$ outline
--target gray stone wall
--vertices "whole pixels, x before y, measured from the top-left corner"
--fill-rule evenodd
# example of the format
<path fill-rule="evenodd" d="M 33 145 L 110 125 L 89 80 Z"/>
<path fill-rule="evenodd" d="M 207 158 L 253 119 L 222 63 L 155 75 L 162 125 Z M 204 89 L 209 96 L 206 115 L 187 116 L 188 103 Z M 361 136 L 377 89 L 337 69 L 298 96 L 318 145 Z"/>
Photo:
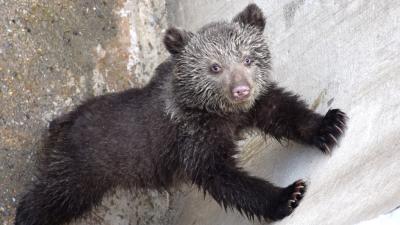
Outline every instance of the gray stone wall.
<path fill-rule="evenodd" d="M 33 177 L 35 153 L 40 149 L 40 140 L 47 127 L 50 120 L 64 112 L 69 110 L 87 98 L 107 92 L 113 92 L 144 85 L 149 79 L 153 70 L 166 56 L 164 49 L 161 44 L 161 33 L 166 25 L 166 12 L 164 0 L 104 0 L 100 1 L 86 0 L 73 1 L 55 0 L 0 0 L 0 225 L 12 225 L 16 203 L 25 186 Z M 117 190 L 115 194 L 104 200 L 103 204 L 88 219 L 79 224 L 159 224 L 168 206 L 168 194 L 152 193 L 141 195 Z"/>

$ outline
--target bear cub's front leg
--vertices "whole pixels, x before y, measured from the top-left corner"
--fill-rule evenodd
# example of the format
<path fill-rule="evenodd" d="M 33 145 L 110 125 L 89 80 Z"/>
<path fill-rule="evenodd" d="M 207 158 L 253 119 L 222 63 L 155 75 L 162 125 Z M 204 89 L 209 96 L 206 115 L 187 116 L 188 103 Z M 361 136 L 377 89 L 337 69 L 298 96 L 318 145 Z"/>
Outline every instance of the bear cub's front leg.
<path fill-rule="evenodd" d="M 329 110 L 323 118 L 317 131 L 317 132 L 313 138 L 313 144 L 320 149 L 323 153 L 331 153 L 333 147 L 338 144 L 338 140 L 344 133 L 346 127 L 346 123 L 347 117 L 345 113 L 338 109 Z"/>
<path fill-rule="evenodd" d="M 270 219 L 275 220 L 283 219 L 285 217 L 291 214 L 295 208 L 299 205 L 300 202 L 303 198 L 306 191 L 307 186 L 305 181 L 301 180 L 298 180 L 284 189 L 280 197 L 278 205 L 275 212 L 271 217 Z"/>

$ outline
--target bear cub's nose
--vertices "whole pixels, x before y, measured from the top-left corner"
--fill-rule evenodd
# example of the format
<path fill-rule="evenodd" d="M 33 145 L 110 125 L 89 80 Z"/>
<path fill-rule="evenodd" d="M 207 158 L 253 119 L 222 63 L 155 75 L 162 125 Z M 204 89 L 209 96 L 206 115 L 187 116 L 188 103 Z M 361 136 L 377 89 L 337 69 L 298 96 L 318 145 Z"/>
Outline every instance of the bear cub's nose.
<path fill-rule="evenodd" d="M 234 88 L 233 88 L 232 92 L 233 96 L 236 100 L 243 100 L 247 98 L 249 96 L 250 92 L 250 87 L 245 85 L 241 85 L 239 86 L 238 86 Z"/>

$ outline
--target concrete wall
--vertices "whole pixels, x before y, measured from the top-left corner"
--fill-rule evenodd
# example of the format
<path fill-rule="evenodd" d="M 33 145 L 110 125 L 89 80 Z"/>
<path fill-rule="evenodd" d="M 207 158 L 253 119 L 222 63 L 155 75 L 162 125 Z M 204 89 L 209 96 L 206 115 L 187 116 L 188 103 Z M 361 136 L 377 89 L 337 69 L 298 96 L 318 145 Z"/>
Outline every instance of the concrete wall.
<path fill-rule="evenodd" d="M 40 139 L 50 120 L 60 114 L 71 109 L 85 99 L 95 95 L 122 90 L 135 86 L 142 86 L 148 81 L 153 70 L 166 56 L 159 33 L 166 27 L 166 17 L 165 2 L 161 0 L 104 0 L 100 1 L 86 0 L 73 1 L 55 0 L 0 0 L 0 225 L 13 225 L 14 210 L 18 199 L 27 183 L 32 179 L 32 171 L 35 154 L 40 149 Z M 107 224 L 111 225 L 144 224 L 161 224 L 163 216 L 168 207 L 168 194 L 151 193 L 143 195 L 118 191 L 105 200 L 87 221 L 83 221 L 78 224 Z"/>
<path fill-rule="evenodd" d="M 306 178 L 310 183 L 309 189 L 305 198 L 292 216 L 275 224 L 286 225 L 339 225 L 353 224 L 390 211 L 400 204 L 400 153 L 399 149 L 400 107 L 400 66 L 399 62 L 400 44 L 400 2 L 396 0 L 369 1 L 365 0 L 348 1 L 344 0 L 327 1 L 323 0 L 287 0 L 275 1 L 255 0 L 267 16 L 268 20 L 265 34 L 269 40 L 273 57 L 273 77 L 282 85 L 302 95 L 312 108 L 323 114 L 329 108 L 342 108 L 350 117 L 347 133 L 341 144 L 330 157 L 321 154 L 317 150 L 291 143 L 279 144 L 272 140 L 263 141 L 260 137 L 251 138 L 245 143 L 241 156 L 244 166 L 255 174 L 281 185 L 287 185 L 299 178 Z M 246 5 L 250 1 L 236 0 L 209 0 L 203 1 L 181 0 L 167 0 L 169 23 L 191 30 L 196 30 L 207 22 L 223 19 L 229 19 Z M 172 224 L 179 225 L 239 225 L 253 224 L 234 212 L 226 213 L 208 197 L 204 200 L 202 194 L 190 189 L 178 196 L 172 206 L 176 215 Z"/>

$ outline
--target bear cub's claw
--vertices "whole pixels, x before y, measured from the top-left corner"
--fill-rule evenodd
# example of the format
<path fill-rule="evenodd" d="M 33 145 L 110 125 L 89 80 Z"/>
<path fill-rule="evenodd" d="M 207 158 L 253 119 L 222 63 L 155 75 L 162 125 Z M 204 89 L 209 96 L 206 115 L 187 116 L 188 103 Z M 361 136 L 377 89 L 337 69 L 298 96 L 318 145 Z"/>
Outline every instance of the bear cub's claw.
<path fill-rule="evenodd" d="M 320 127 L 317 134 L 314 139 L 314 144 L 323 152 L 329 154 L 332 152 L 333 147 L 337 145 L 340 138 L 344 133 L 346 126 L 346 122 L 348 118 L 345 113 L 338 109 L 330 109 L 326 114 L 322 120 Z"/>
<path fill-rule="evenodd" d="M 305 181 L 301 180 L 298 180 L 286 188 L 284 189 L 283 194 L 281 197 L 282 198 L 275 214 L 271 219 L 274 220 L 278 220 L 283 218 L 289 215 L 293 212 L 295 208 L 297 208 L 300 202 L 303 198 L 306 191 L 307 186 Z"/>
<path fill-rule="evenodd" d="M 290 187 L 292 190 L 291 198 L 288 201 L 288 207 L 293 211 L 299 204 L 299 203 L 303 197 L 306 189 L 306 185 L 304 181 L 303 180 L 299 180 L 290 186 Z"/>

